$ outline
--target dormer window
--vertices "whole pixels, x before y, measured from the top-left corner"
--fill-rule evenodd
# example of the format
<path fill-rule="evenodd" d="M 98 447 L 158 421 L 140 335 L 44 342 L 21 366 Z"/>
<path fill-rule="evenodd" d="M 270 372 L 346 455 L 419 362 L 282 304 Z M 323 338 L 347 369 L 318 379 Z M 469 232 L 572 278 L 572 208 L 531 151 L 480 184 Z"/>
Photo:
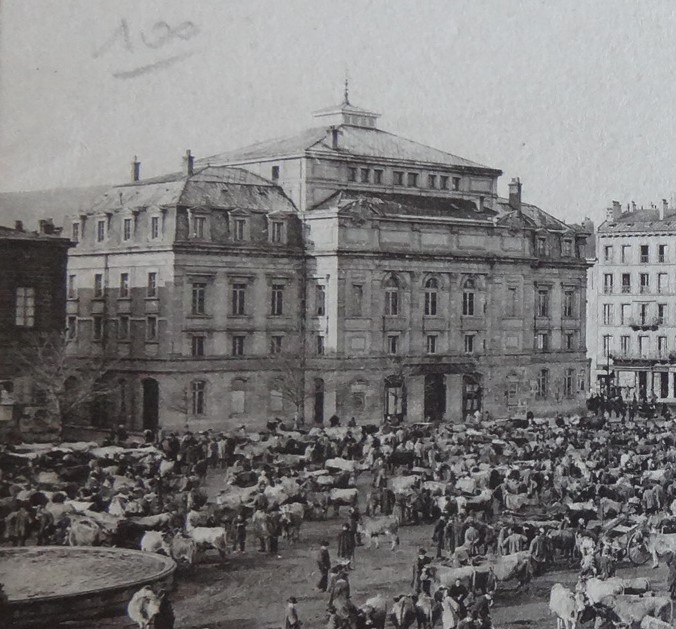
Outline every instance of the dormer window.
<path fill-rule="evenodd" d="M 150 238 L 154 240 L 159 238 L 160 232 L 160 216 L 152 216 L 150 220 Z"/>
<path fill-rule="evenodd" d="M 131 240 L 132 236 L 133 224 L 133 218 L 127 217 L 122 219 L 122 240 L 127 241 Z"/>
<path fill-rule="evenodd" d="M 99 219 L 97 222 L 97 242 L 101 242 L 105 241 L 106 235 L 106 223 L 107 223 L 106 219 Z"/>
<path fill-rule="evenodd" d="M 403 186 L 404 182 L 404 173 L 399 171 L 394 171 L 393 174 L 393 181 L 394 185 L 399 186 Z"/>
<path fill-rule="evenodd" d="M 541 256 L 545 256 L 546 255 L 547 245 L 547 241 L 545 237 L 538 237 L 537 240 L 537 254 Z"/>
<path fill-rule="evenodd" d="M 443 190 L 448 190 L 449 178 L 449 177 L 445 175 L 441 175 L 439 179 L 439 188 Z"/>
<path fill-rule="evenodd" d="M 348 167 L 348 181 L 351 182 L 356 182 L 357 180 L 357 168 L 352 167 Z"/>
<path fill-rule="evenodd" d="M 382 184 L 382 182 L 383 170 L 377 169 L 373 171 L 374 180 L 372 181 L 376 184 Z"/>
<path fill-rule="evenodd" d="M 206 218 L 202 216 L 193 216 L 191 223 L 192 237 L 198 239 L 204 239 L 206 230 Z"/>
<path fill-rule="evenodd" d="M 72 227 L 71 240 L 76 243 L 79 242 L 80 236 L 80 223 L 78 222 L 74 222 L 73 224 L 72 222 Z"/>
<path fill-rule="evenodd" d="M 433 174 L 429 174 L 431 175 L 428 175 L 428 188 L 433 189 L 437 188 L 437 176 Z"/>
<path fill-rule="evenodd" d="M 407 176 L 407 186 L 410 187 L 418 187 L 418 174 L 416 173 L 408 173 Z"/>
<path fill-rule="evenodd" d="M 280 172 L 280 168 L 278 165 L 274 165 L 271 169 L 271 179 L 276 182 L 279 178 Z"/>
<path fill-rule="evenodd" d="M 460 190 L 461 178 L 459 177 L 453 177 L 452 180 L 452 190 L 454 191 L 458 191 Z"/>
<path fill-rule="evenodd" d="M 236 218 L 233 222 L 233 239 L 236 241 L 245 241 L 246 225 L 246 219 L 242 218 Z"/>
<path fill-rule="evenodd" d="M 280 220 L 272 220 L 269 222 L 270 238 L 270 242 L 279 244 L 285 242 L 285 236 L 284 232 L 285 225 L 284 221 Z"/>
<path fill-rule="evenodd" d="M 370 181 L 370 169 L 368 168 L 361 168 L 360 172 L 361 180 L 362 183 L 369 183 Z"/>
<path fill-rule="evenodd" d="M 565 257 L 572 257 L 573 253 L 572 241 L 567 239 L 564 239 L 562 245 L 562 255 Z"/>

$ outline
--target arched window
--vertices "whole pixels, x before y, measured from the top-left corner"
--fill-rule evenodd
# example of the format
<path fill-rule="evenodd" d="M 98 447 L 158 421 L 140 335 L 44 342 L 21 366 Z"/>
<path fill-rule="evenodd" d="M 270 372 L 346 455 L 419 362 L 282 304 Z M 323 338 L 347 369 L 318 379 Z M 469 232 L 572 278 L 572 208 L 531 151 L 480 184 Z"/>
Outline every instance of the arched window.
<path fill-rule="evenodd" d="M 206 414 L 206 382 L 202 380 L 194 380 L 191 385 L 191 389 L 192 415 L 199 416 Z"/>
<path fill-rule="evenodd" d="M 465 316 L 471 316 L 475 315 L 475 294 L 476 284 L 473 279 L 467 279 L 464 285 L 463 292 L 463 307 L 462 314 Z"/>
<path fill-rule="evenodd" d="M 437 316 L 438 289 L 438 280 L 435 278 L 429 278 L 425 284 L 425 293 L 424 314 L 428 316 Z"/>
<path fill-rule="evenodd" d="M 385 315 L 395 316 L 399 315 L 399 283 L 396 278 L 392 277 L 387 280 L 385 287 Z"/>

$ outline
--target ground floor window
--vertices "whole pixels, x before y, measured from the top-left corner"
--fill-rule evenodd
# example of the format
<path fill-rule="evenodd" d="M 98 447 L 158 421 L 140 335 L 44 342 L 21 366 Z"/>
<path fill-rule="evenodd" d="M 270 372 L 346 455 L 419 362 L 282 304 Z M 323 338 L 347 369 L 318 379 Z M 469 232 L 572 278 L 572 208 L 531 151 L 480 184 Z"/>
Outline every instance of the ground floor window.
<path fill-rule="evenodd" d="M 574 393 L 574 370 L 569 368 L 564 371 L 564 377 L 563 388 L 564 396 L 568 397 L 572 397 Z"/>
<path fill-rule="evenodd" d="M 545 399 L 548 395 L 549 389 L 549 370 L 545 369 L 541 369 L 538 374 L 536 384 L 536 396 L 541 399 Z"/>
<path fill-rule="evenodd" d="M 195 416 L 200 416 L 205 414 L 206 410 L 206 381 L 198 380 L 193 382 L 191 386 L 192 396 L 192 414 Z"/>

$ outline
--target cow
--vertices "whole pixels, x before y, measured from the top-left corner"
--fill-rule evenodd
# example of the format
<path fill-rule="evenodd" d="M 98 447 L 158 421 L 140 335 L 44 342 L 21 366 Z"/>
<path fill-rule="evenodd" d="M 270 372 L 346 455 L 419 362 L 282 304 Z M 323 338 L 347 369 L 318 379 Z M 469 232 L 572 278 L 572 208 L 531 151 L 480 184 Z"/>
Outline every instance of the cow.
<path fill-rule="evenodd" d="M 550 542 L 554 551 L 558 551 L 561 556 L 565 558 L 572 559 L 574 555 L 576 544 L 575 532 L 571 529 L 561 529 L 551 531 L 549 535 Z"/>
<path fill-rule="evenodd" d="M 553 585 L 550 592 L 549 607 L 550 613 L 556 616 L 557 624 L 557 629 L 576 629 L 577 622 L 579 614 L 578 605 L 575 595 L 573 591 L 558 583 Z"/>
<path fill-rule="evenodd" d="M 398 476 L 390 479 L 390 487 L 396 495 L 408 495 L 412 493 L 420 486 L 421 480 L 418 476 Z"/>
<path fill-rule="evenodd" d="M 390 620 L 396 629 L 409 629 L 417 620 L 416 605 L 416 597 L 409 595 L 400 595 L 394 598 L 394 602 L 389 615 Z"/>
<path fill-rule="evenodd" d="M 328 497 L 328 506 L 333 506 L 334 512 L 334 516 L 339 516 L 339 507 L 344 506 L 355 507 L 358 501 L 359 495 L 358 489 L 354 488 L 346 489 L 340 489 L 334 488 L 330 490 Z"/>
<path fill-rule="evenodd" d="M 70 518 L 70 524 L 67 538 L 69 546 L 99 546 L 105 544 L 110 543 L 111 537 L 97 522 L 89 518 L 83 517 L 81 518 Z"/>
<path fill-rule="evenodd" d="M 140 629 L 147 629 L 151 628 L 155 617 L 160 613 L 161 599 L 149 586 L 145 586 L 136 592 L 135 592 L 127 606 L 127 613 L 132 622 Z"/>
<path fill-rule="evenodd" d="M 171 557 L 171 549 L 164 534 L 158 531 L 147 531 L 142 537 L 140 545 L 140 549 L 145 552 L 149 552 L 166 555 L 167 557 Z"/>
<path fill-rule="evenodd" d="M 282 536 L 291 541 L 298 541 L 300 538 L 300 529 L 303 521 L 305 509 L 304 505 L 297 503 L 292 503 L 284 505 L 280 508 L 281 514 Z"/>
<path fill-rule="evenodd" d="M 651 616 L 645 616 L 641 621 L 640 625 L 640 629 L 672 629 L 672 624 Z"/>
<path fill-rule="evenodd" d="M 601 605 L 610 608 L 620 619 L 620 621 L 631 627 L 635 623 L 641 623 L 644 617 L 651 616 L 663 620 L 671 620 L 673 613 L 673 603 L 669 598 L 661 596 L 654 596 L 644 597 L 632 595 L 615 595 L 606 597 L 601 601 Z"/>
<path fill-rule="evenodd" d="M 399 544 L 399 519 L 395 516 L 379 516 L 375 517 L 362 517 L 361 521 L 358 523 L 357 532 L 364 538 L 367 549 L 373 540 L 376 548 L 379 548 L 379 539 L 381 535 L 387 536 L 390 540 L 391 544 L 391 549 L 394 551 Z"/>
<path fill-rule="evenodd" d="M 172 514 L 168 513 L 162 513 L 160 514 L 142 517 L 133 517 L 129 518 L 129 521 L 146 530 L 158 530 L 168 527 L 172 519 Z"/>
<path fill-rule="evenodd" d="M 171 556 L 179 567 L 189 569 L 193 567 L 197 545 L 195 540 L 190 537 L 186 536 L 181 533 L 177 533 L 172 539 L 170 549 Z"/>
<path fill-rule="evenodd" d="M 605 597 L 623 594 L 625 586 L 621 577 L 614 577 L 604 580 L 596 578 L 581 579 L 576 586 L 576 590 L 585 594 L 590 603 L 593 605 L 600 603 Z"/>
<path fill-rule="evenodd" d="M 378 595 L 368 599 L 363 605 L 358 608 L 358 623 L 366 629 L 385 629 L 387 614 L 387 603 L 386 598 L 382 595 Z"/>
<path fill-rule="evenodd" d="M 657 568 L 659 564 L 659 556 L 663 555 L 669 552 L 676 554 L 676 534 L 669 534 L 659 533 L 655 530 L 651 530 L 648 536 L 646 545 L 648 553 L 652 556 L 652 567 Z"/>
<path fill-rule="evenodd" d="M 198 549 L 204 550 L 211 548 L 217 550 L 222 560 L 226 558 L 227 540 L 227 533 L 224 527 L 213 527 L 191 526 L 190 518 L 186 518 L 186 525 L 185 529 L 188 536 L 193 539 Z"/>
<path fill-rule="evenodd" d="M 422 593 L 418 595 L 418 596 L 415 606 L 418 629 L 432 629 L 438 619 L 440 608 L 439 604 L 429 595 Z"/>

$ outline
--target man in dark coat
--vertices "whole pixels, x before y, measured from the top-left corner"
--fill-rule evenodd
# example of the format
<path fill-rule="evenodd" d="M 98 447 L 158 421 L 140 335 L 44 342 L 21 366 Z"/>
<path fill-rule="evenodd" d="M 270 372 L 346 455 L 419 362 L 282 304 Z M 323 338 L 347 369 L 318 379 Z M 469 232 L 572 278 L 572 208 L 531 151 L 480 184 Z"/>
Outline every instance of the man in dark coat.
<path fill-rule="evenodd" d="M 437 547 L 436 558 L 442 557 L 442 552 L 444 548 L 445 544 L 445 533 L 447 522 L 447 516 L 443 513 L 439 518 L 435 525 L 433 532 L 432 541 L 436 543 Z"/>
<path fill-rule="evenodd" d="M 350 562 L 354 559 L 355 543 L 354 536 L 350 530 L 350 525 L 346 523 L 342 527 L 342 529 L 338 536 L 337 542 L 338 544 L 337 553 L 338 551 L 338 557 Z"/>
<path fill-rule="evenodd" d="M 320 545 L 320 549 L 317 554 L 316 559 L 318 568 L 321 576 L 317 588 L 319 591 L 326 592 L 328 585 L 328 575 L 331 568 L 331 563 L 328 548 L 329 544 L 328 541 L 322 541 Z"/>
<path fill-rule="evenodd" d="M 411 586 L 416 594 L 424 592 L 428 595 L 430 594 L 429 589 L 431 581 L 427 568 L 432 561 L 430 557 L 428 557 L 424 548 L 419 548 L 418 555 L 413 565 Z"/>

